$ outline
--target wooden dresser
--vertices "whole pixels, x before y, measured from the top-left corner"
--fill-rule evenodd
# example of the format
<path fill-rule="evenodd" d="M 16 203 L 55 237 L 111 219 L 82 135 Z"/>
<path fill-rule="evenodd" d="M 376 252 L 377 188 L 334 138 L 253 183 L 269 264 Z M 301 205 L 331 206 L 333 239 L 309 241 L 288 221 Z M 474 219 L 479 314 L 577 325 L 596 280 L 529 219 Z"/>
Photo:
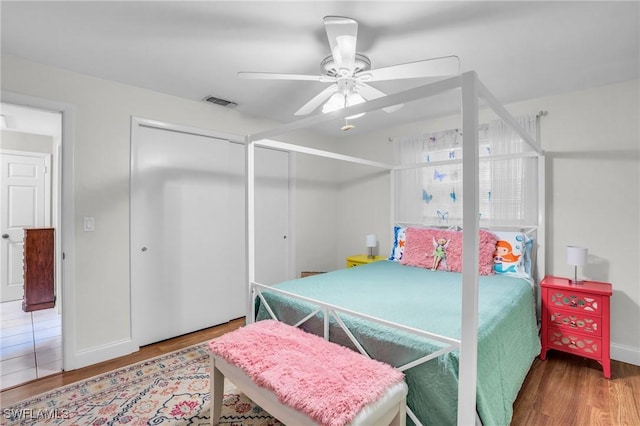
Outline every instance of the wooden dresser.
<path fill-rule="evenodd" d="M 55 307 L 54 270 L 55 249 L 54 240 L 54 228 L 24 228 L 24 296 L 22 306 L 23 310 L 27 312 L 51 308 Z"/>

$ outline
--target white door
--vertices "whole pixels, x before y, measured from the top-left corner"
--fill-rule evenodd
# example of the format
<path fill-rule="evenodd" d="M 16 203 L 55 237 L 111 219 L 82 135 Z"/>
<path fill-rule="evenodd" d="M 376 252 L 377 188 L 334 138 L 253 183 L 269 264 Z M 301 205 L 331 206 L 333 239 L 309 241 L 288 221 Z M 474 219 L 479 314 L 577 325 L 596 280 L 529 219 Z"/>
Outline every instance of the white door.
<path fill-rule="evenodd" d="M 256 281 L 260 283 L 270 285 L 290 279 L 289 270 L 289 153 L 277 150 L 257 147 L 255 151 L 255 243 Z"/>
<path fill-rule="evenodd" d="M 50 155 L 38 153 L 11 153 L 1 152 L 0 157 L 0 197 L 1 201 L 0 218 L 0 230 L 2 237 L 0 245 L 0 263 L 1 269 L 0 302 L 23 299 L 23 228 L 49 226 L 50 216 L 50 180 L 49 176 L 50 164 Z"/>
<path fill-rule="evenodd" d="M 139 346 L 222 323 L 245 315 L 246 287 L 244 145 L 199 134 L 194 131 L 184 132 L 140 125 L 134 128 L 132 144 L 131 219 L 131 273 L 133 338 Z"/>

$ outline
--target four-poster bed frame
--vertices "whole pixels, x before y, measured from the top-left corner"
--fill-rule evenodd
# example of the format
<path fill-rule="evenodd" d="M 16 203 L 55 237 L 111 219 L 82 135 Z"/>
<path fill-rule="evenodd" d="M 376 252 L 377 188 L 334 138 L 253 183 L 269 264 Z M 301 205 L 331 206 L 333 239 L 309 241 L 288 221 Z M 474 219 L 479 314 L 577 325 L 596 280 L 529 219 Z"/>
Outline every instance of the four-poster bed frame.
<path fill-rule="evenodd" d="M 326 114 L 319 114 L 267 131 L 247 136 L 247 250 L 248 284 L 247 309 L 247 322 L 253 322 L 255 318 L 254 304 L 256 298 L 262 298 L 261 291 L 266 288 L 317 305 L 318 309 L 303 320 L 299 324 L 320 312 L 324 312 L 325 338 L 328 338 L 329 316 L 333 316 L 361 352 L 366 353 L 340 319 L 341 314 L 358 317 L 441 342 L 447 345 L 445 349 L 398 368 L 404 370 L 456 349 L 460 351 L 457 419 L 458 425 L 468 425 L 476 423 L 476 394 L 478 343 L 478 254 L 480 225 L 478 216 L 479 206 L 479 186 L 478 182 L 479 162 L 479 97 L 533 149 L 538 157 L 538 223 L 534 225 L 536 232 L 536 269 L 539 277 L 544 273 L 545 243 L 544 218 L 544 155 L 536 141 L 522 128 L 514 117 L 504 108 L 478 79 L 475 72 L 467 72 L 460 75 Z M 326 151 L 281 142 L 271 139 L 280 135 L 327 121 L 417 100 L 459 88 L 461 91 L 461 101 L 463 144 L 463 156 L 462 163 L 464 204 L 462 221 L 463 235 L 462 297 L 461 334 L 460 339 L 454 339 L 415 329 L 278 290 L 255 281 L 255 182 L 255 147 L 259 146 L 300 153 L 380 168 L 391 172 L 391 184 L 392 200 L 395 186 L 394 171 L 413 166 L 396 166 Z M 408 414 L 416 424 L 421 424 L 408 408 Z M 395 204 L 391 210 L 395 216 Z"/>

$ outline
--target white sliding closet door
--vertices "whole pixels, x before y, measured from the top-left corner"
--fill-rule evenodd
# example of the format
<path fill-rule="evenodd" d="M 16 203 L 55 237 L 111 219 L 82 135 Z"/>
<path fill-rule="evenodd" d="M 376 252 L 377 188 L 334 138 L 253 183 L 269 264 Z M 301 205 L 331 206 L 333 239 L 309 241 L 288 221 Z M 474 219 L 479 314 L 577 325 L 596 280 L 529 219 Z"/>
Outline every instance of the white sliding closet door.
<path fill-rule="evenodd" d="M 290 274 L 289 267 L 289 243 L 291 239 L 289 233 L 289 153 L 272 149 L 257 147 L 255 151 L 255 172 L 256 176 L 255 195 L 255 209 L 256 281 L 269 285 L 293 278 Z"/>
<path fill-rule="evenodd" d="M 246 286 L 244 145 L 198 134 L 147 126 L 134 122 L 132 142 L 131 209 L 131 270 L 133 339 L 137 345 L 144 345 L 225 322 L 245 315 Z M 277 179 L 280 192 L 259 192 L 271 200 L 259 201 L 263 214 L 288 223 L 288 185 Z M 278 276 L 288 266 L 288 248 L 278 247 L 287 256 L 265 260 L 263 274 L 270 277 Z M 274 234 L 278 234 L 277 244 L 286 241 L 281 226 L 272 226 L 260 235 L 263 247 L 274 249 Z M 281 152 L 275 158 L 285 158 L 284 171 L 288 172 L 288 154 Z M 261 173 L 270 174 L 271 164 L 262 162 Z M 282 171 L 283 164 L 277 163 L 273 166 Z M 260 152 L 260 158 L 273 156 Z"/>

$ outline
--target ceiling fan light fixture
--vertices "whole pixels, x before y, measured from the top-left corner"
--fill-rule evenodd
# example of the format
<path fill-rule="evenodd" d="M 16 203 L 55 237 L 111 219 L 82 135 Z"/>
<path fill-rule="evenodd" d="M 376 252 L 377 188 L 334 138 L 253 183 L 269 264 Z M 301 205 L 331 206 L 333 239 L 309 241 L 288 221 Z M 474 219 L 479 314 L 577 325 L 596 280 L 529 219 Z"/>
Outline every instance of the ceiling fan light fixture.
<path fill-rule="evenodd" d="M 333 94 L 323 106 L 322 111 L 323 113 L 327 113 L 338 110 L 344 107 L 345 99 L 343 93 L 338 92 Z"/>
<path fill-rule="evenodd" d="M 323 105 L 322 110 L 323 113 L 327 113 L 341 109 L 351 106 L 363 103 L 366 101 L 362 96 L 355 92 L 350 93 L 346 95 L 341 92 L 337 92 L 332 95 L 327 102 Z M 361 117 L 365 115 L 365 113 L 359 113 L 345 118 L 350 120 L 355 119 Z"/>
<path fill-rule="evenodd" d="M 346 101 L 347 106 L 351 106 L 363 103 L 365 102 L 365 100 L 362 96 L 357 93 L 354 92 L 347 95 L 347 103 Z M 354 119 L 361 117 L 365 115 L 365 113 L 361 113 L 359 114 L 353 115 L 345 118 L 349 120 Z"/>

